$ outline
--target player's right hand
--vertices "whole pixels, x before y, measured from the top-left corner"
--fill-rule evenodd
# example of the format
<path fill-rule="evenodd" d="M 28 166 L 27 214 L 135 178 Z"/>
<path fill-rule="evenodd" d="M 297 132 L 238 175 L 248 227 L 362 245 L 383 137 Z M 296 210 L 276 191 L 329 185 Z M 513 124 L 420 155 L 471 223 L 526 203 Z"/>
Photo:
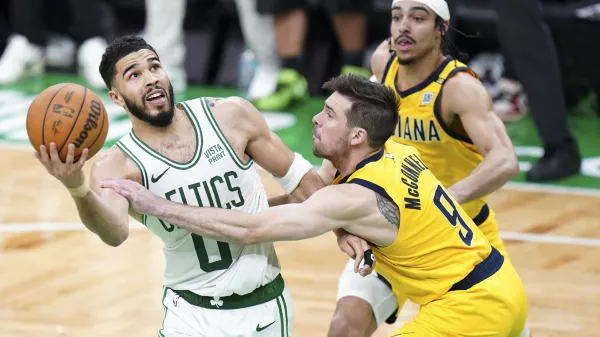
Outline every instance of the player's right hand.
<path fill-rule="evenodd" d="M 41 145 L 39 153 L 34 151 L 34 156 L 39 160 L 49 173 L 63 183 L 68 188 L 76 188 L 82 185 L 85 181 L 85 175 L 82 169 L 88 156 L 88 149 L 84 149 L 78 161 L 74 162 L 75 147 L 74 144 L 69 144 L 66 160 L 64 163 L 60 160 L 55 143 L 51 142 L 49 152 L 45 145 Z"/>

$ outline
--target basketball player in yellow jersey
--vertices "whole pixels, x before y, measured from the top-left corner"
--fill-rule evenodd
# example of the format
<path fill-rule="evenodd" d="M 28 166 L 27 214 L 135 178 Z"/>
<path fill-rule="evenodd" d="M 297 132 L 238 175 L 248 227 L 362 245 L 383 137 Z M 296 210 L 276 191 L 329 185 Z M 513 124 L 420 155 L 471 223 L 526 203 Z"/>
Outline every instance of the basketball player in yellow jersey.
<path fill-rule="evenodd" d="M 464 64 L 447 54 L 450 46 L 445 35 L 451 20 L 448 6 L 444 0 L 390 0 L 391 8 L 390 40 L 381 43 L 371 59 L 372 72 L 378 81 L 393 89 L 401 99 L 398 124 L 392 140 L 415 147 L 430 170 L 448 190 L 488 239 L 504 256 L 508 257 L 500 236 L 495 214 L 486 201 L 486 196 L 501 187 L 519 172 L 516 154 L 502 122 L 492 110 L 490 97 L 474 72 Z M 384 321 L 393 322 L 404 303 L 401 299 L 396 303 L 390 289 L 385 288 L 380 276 L 375 274 L 362 278 L 352 271 L 353 260 L 349 262 L 339 281 L 337 309 L 331 324 L 329 337 L 356 336 L 370 336 Z M 322 173 L 326 184 L 334 178 Z M 524 336 L 530 334 L 526 328 Z"/>
<path fill-rule="evenodd" d="M 372 59 L 372 69 L 381 83 L 394 89 L 401 98 L 402 103 L 398 112 L 400 116 L 398 126 L 393 139 L 400 143 L 414 146 L 430 169 L 461 205 L 495 247 L 506 256 L 506 251 L 500 238 L 494 213 L 486 203 L 486 196 L 501 187 L 519 172 L 518 162 L 513 146 L 502 122 L 492 110 L 491 99 L 476 74 L 465 65 L 444 53 L 445 31 L 450 19 L 445 0 L 394 0 L 392 7 L 391 40 L 381 46 Z"/>
<path fill-rule="evenodd" d="M 231 210 L 202 208 L 177 203 L 155 196 L 138 183 L 123 179 L 102 182 L 102 187 L 111 189 L 128 199 L 131 206 L 140 213 L 157 217 L 188 231 L 221 241 L 248 244 L 265 241 L 300 240 L 341 228 L 368 241 L 376 258 L 375 269 L 408 299 L 421 305 L 420 313 L 392 336 L 459 336 L 519 337 L 523 329 L 527 312 L 527 303 L 523 285 L 511 263 L 492 246 L 462 208 L 435 177 L 413 147 L 399 144 L 390 139 L 398 119 L 398 102 L 392 90 L 361 77 L 351 75 L 338 77 L 325 84 L 324 88 L 333 92 L 326 102 L 323 110 L 314 117 L 313 150 L 315 155 L 328 159 L 337 171 L 334 183 L 317 191 L 304 202 L 272 207 L 253 214 Z"/>

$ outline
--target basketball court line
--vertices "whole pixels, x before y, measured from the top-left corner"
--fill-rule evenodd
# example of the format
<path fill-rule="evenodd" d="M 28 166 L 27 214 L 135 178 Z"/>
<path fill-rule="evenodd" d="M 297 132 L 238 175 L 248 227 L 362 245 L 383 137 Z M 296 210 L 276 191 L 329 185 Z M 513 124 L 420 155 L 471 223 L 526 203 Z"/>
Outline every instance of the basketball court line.
<path fill-rule="evenodd" d="M 509 190 L 525 191 L 534 192 L 546 192 L 556 194 L 566 194 L 582 196 L 587 196 L 600 197 L 600 190 L 591 188 L 575 187 L 555 185 L 544 184 L 524 182 L 509 182 L 502 188 Z"/>
<path fill-rule="evenodd" d="M 501 239 L 526 242 L 537 243 L 557 244 L 577 246 L 600 247 L 600 239 L 596 238 L 587 238 L 546 234 L 500 231 Z M 79 231 L 86 231 L 87 229 L 82 223 L 74 222 L 38 222 L 36 223 L 0 223 L 0 233 L 50 232 Z M 130 226 L 131 229 L 143 229 L 146 227 L 135 221 L 131 221 Z"/>

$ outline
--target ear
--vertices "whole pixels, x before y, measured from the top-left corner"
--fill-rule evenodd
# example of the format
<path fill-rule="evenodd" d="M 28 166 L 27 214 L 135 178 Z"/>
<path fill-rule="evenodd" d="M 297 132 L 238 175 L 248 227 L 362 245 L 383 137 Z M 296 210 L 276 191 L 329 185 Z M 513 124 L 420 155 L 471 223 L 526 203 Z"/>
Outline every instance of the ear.
<path fill-rule="evenodd" d="M 449 26 L 450 22 L 448 21 L 443 21 L 442 26 L 440 30 L 441 31 L 440 38 L 441 38 L 446 35 L 449 29 Z"/>
<path fill-rule="evenodd" d="M 108 92 L 109 96 L 114 103 L 122 107 L 125 107 L 125 103 L 122 97 L 119 92 L 113 89 L 112 90 Z"/>
<path fill-rule="evenodd" d="M 356 127 L 351 129 L 351 145 L 359 145 L 363 143 L 367 143 L 368 141 L 368 135 L 366 129 Z"/>

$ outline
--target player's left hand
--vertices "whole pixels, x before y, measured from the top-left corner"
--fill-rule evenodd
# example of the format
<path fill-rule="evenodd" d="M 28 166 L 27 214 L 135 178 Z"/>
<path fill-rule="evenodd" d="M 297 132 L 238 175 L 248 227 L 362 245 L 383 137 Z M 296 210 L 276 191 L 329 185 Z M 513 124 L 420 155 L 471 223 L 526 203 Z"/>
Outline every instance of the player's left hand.
<path fill-rule="evenodd" d="M 126 179 L 116 179 L 114 180 L 106 180 L 101 183 L 101 188 L 109 188 L 124 197 L 129 201 L 131 207 L 141 214 L 147 214 L 153 210 L 157 203 L 161 201 L 161 199 L 140 184 L 134 181 Z"/>

